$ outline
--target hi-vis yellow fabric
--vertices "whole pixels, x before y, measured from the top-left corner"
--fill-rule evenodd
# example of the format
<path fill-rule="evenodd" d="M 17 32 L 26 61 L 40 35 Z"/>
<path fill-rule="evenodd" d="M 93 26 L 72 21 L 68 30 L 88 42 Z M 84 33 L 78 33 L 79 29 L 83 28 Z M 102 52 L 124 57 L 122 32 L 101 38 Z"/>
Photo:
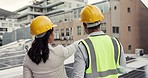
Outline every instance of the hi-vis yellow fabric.
<path fill-rule="evenodd" d="M 85 78 L 118 78 L 117 72 L 118 73 L 117 69 L 121 66 L 119 65 L 120 51 L 120 45 L 118 41 L 114 38 L 112 38 L 107 35 L 101 35 L 99 36 L 95 36 L 89 37 L 86 39 L 82 40 L 82 42 L 86 48 L 88 52 L 87 55 L 88 53 L 89 61 L 89 66 L 85 73 L 86 73 Z"/>

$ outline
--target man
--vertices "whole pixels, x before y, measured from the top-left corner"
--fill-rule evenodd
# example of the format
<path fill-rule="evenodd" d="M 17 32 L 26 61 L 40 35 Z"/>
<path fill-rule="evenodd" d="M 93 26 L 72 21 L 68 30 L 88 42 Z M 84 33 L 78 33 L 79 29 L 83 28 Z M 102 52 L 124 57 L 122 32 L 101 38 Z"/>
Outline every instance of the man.
<path fill-rule="evenodd" d="M 83 24 L 85 30 L 87 34 L 89 34 L 88 38 L 85 39 L 80 42 L 78 46 L 79 47 L 77 52 L 75 54 L 75 59 L 73 71 L 72 78 L 109 78 L 118 78 L 118 73 L 120 72 L 124 73 L 125 72 L 124 68 L 126 67 L 126 63 L 124 55 L 123 48 L 118 40 L 115 38 L 110 37 L 100 30 L 101 20 L 103 20 L 104 17 L 99 8 L 95 6 L 91 5 L 86 5 L 82 10 L 80 14 L 80 21 L 84 23 Z"/>

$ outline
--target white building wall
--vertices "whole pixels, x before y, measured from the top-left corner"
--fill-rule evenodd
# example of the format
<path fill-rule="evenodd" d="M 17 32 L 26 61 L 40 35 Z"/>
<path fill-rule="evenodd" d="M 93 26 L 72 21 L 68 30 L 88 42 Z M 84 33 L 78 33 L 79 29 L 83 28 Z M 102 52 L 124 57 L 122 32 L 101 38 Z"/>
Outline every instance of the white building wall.
<path fill-rule="evenodd" d="M 7 32 L 11 32 L 19 28 L 20 28 L 20 27 L 15 19 L 8 19 L 4 20 L 0 20 L 0 28 L 2 28 L 0 31 L 1 34 L 0 35 L 1 38 L 3 38 L 3 33 Z"/>

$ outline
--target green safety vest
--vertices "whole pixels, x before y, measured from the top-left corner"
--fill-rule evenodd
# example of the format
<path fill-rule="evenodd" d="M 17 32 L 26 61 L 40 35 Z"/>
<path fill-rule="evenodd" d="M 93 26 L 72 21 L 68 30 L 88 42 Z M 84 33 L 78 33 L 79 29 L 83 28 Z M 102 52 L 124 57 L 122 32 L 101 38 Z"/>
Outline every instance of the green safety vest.
<path fill-rule="evenodd" d="M 107 35 L 99 35 L 101 36 L 96 36 L 88 37 L 88 38 L 81 41 L 82 43 L 86 48 L 88 56 L 88 67 L 85 72 L 85 78 L 118 78 L 118 70 L 116 70 L 120 67 L 119 63 L 120 57 L 121 47 L 119 43 L 116 38 L 112 38 Z"/>

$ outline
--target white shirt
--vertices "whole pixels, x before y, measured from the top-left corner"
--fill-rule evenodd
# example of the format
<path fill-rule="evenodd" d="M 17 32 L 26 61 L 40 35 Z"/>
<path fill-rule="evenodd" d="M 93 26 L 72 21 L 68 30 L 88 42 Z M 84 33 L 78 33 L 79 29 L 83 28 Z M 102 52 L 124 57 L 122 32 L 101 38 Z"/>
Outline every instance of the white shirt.
<path fill-rule="evenodd" d="M 50 44 L 49 46 L 49 50 L 50 52 L 49 54 L 49 58 L 46 62 L 46 63 L 41 62 L 38 66 L 36 63 L 32 62 L 28 55 L 27 56 L 27 52 L 24 59 L 23 68 L 23 78 L 67 78 L 66 72 L 65 70 L 64 63 L 65 59 L 66 59 L 71 56 L 75 51 L 76 53 L 76 46 L 78 42 L 74 42 L 74 43 L 66 47 L 64 47 L 61 45 L 59 45 L 53 48 Z"/>

